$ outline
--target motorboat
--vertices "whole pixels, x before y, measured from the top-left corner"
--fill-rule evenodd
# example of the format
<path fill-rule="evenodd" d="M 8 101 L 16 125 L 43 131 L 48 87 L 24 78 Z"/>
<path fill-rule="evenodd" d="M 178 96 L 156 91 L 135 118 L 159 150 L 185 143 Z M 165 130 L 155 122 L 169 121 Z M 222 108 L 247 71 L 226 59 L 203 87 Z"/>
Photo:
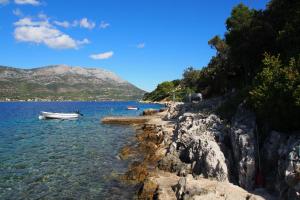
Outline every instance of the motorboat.
<path fill-rule="evenodd" d="M 132 106 L 129 106 L 128 105 L 127 110 L 139 110 L 139 108 L 137 107 Z"/>
<path fill-rule="evenodd" d="M 76 119 L 83 115 L 82 114 L 78 112 L 70 113 L 62 113 L 46 112 L 42 111 L 39 117 L 39 119 L 60 119 L 64 120 L 71 119 Z"/>

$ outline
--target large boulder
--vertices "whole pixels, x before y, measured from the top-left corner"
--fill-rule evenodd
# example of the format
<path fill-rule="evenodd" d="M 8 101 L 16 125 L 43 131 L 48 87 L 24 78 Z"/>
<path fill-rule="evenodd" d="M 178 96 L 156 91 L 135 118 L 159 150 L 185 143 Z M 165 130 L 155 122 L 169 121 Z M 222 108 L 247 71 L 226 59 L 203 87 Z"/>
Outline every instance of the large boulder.
<path fill-rule="evenodd" d="M 167 115 L 166 113 L 165 119 L 168 120 L 174 119 L 180 115 L 181 113 L 182 115 L 182 111 L 184 104 L 182 103 L 166 103 L 167 111 Z"/>
<path fill-rule="evenodd" d="M 281 144 L 278 150 L 278 162 L 277 169 L 276 168 L 273 170 L 277 170 L 277 177 L 276 185 L 280 195 L 281 199 L 300 199 L 300 137 L 299 133 L 293 134 L 287 136 L 286 142 Z"/>
<path fill-rule="evenodd" d="M 274 131 L 272 131 L 265 140 L 263 148 L 263 161 L 264 173 L 266 177 L 266 186 L 267 188 L 277 192 L 281 199 L 300 199 L 300 137 L 299 133 L 293 134 L 282 133 Z"/>
<path fill-rule="evenodd" d="M 185 174 L 187 173 L 182 173 L 178 166 L 182 166 L 184 162 L 187 166 L 191 166 L 191 171 L 195 176 L 200 175 L 208 178 L 212 178 L 221 181 L 228 181 L 229 172 L 228 171 L 225 157 L 218 143 L 223 137 L 223 131 L 224 127 L 221 120 L 215 115 L 205 115 L 200 113 L 196 114 L 190 113 L 185 113 L 179 117 L 176 129 L 174 135 L 173 142 L 170 146 L 168 154 L 160 163 L 161 168 L 166 168 L 162 166 L 169 166 L 165 163 L 170 163 L 171 169 L 181 174 Z M 175 163 L 170 161 L 175 157 L 179 157 Z M 185 172 L 190 170 L 189 168 L 185 168 Z"/>
<path fill-rule="evenodd" d="M 276 131 L 271 131 L 268 135 L 263 144 L 262 151 L 262 156 L 261 154 L 262 159 L 263 177 L 264 177 L 265 187 L 270 190 L 276 191 L 278 187 L 279 187 L 277 183 L 278 169 L 279 153 L 278 151 L 281 145 L 286 143 L 287 137 L 287 135 Z M 282 176 L 281 179 L 285 179 Z"/>
<path fill-rule="evenodd" d="M 215 141 L 205 140 L 198 139 L 194 138 L 195 140 L 191 145 L 190 149 L 188 150 L 189 152 L 190 158 L 189 158 L 192 162 L 192 166 L 193 172 L 194 174 L 199 175 L 201 174 L 208 178 L 214 178 L 219 181 L 227 181 L 228 179 L 228 171 L 223 152 L 221 151 L 219 146 Z"/>
<path fill-rule="evenodd" d="M 276 131 L 271 131 L 270 133 L 264 142 L 262 152 L 263 150 L 263 159 L 267 161 L 267 163 L 264 163 L 269 165 L 265 167 L 270 167 L 275 165 L 276 163 L 277 165 L 278 157 L 278 150 L 280 146 L 280 145 L 285 143 L 287 138 L 287 135 Z"/>
<path fill-rule="evenodd" d="M 236 172 L 238 180 L 238 184 L 242 187 L 248 190 L 252 190 L 254 187 L 256 170 L 255 143 L 255 137 L 256 121 L 254 113 L 251 112 L 243 108 L 243 105 L 241 104 L 232 120 L 230 135 L 233 152 L 234 156 L 234 160 L 236 167 Z"/>

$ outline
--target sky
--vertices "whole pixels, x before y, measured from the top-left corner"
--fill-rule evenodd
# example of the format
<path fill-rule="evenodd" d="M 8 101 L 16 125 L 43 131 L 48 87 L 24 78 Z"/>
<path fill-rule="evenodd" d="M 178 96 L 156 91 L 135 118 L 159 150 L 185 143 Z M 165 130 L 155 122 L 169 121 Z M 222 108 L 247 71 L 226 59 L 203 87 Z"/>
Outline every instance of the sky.
<path fill-rule="evenodd" d="M 0 65 L 24 68 L 33 68 L 57 64 L 108 69 L 140 88 L 150 92 L 162 81 L 172 80 L 181 78 L 184 70 L 190 66 L 200 68 L 206 65 L 215 52 L 207 43 L 209 39 L 216 35 L 222 36 L 226 30 L 225 25 L 226 18 L 230 16 L 231 8 L 241 2 L 252 8 L 259 9 L 264 9 L 268 1 L 263 0 L 131 0 L 4 0 L 0 0 Z"/>

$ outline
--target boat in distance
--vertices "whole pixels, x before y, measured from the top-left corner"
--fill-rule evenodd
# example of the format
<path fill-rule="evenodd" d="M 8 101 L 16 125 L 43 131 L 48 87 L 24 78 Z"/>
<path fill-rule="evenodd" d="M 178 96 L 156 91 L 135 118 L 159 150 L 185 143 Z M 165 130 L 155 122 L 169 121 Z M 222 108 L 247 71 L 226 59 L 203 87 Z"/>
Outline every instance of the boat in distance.
<path fill-rule="evenodd" d="M 139 110 L 139 108 L 134 106 L 129 106 L 128 105 L 127 110 Z"/>
<path fill-rule="evenodd" d="M 39 119 L 60 119 L 64 120 L 71 119 L 76 119 L 83 114 L 78 113 L 80 112 L 68 113 L 62 113 L 46 112 L 42 111 L 39 117 Z"/>

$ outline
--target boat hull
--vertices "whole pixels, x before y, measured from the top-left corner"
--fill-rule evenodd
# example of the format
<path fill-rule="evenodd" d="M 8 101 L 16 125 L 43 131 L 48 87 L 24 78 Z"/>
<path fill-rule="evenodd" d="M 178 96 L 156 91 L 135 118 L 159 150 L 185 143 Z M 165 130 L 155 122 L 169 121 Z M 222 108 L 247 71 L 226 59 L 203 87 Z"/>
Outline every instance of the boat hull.
<path fill-rule="evenodd" d="M 138 110 L 138 108 L 126 108 L 129 110 Z"/>
<path fill-rule="evenodd" d="M 127 110 L 139 110 L 139 108 L 134 106 L 127 106 Z"/>
<path fill-rule="evenodd" d="M 41 116 L 43 116 L 39 118 L 48 119 L 74 119 L 79 118 L 80 115 L 77 113 L 59 113 L 45 112 L 41 112 Z"/>

